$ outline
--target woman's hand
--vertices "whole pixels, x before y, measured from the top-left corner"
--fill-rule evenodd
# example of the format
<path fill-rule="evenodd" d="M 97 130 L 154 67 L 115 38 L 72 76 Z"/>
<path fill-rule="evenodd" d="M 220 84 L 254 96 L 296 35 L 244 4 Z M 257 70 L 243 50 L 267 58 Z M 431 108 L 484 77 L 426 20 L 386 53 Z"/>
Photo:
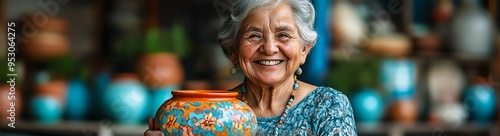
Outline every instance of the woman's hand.
<path fill-rule="evenodd" d="M 153 118 L 149 118 L 148 123 L 149 129 L 145 131 L 144 136 L 165 136 L 163 132 L 162 131 L 154 130 Z"/>

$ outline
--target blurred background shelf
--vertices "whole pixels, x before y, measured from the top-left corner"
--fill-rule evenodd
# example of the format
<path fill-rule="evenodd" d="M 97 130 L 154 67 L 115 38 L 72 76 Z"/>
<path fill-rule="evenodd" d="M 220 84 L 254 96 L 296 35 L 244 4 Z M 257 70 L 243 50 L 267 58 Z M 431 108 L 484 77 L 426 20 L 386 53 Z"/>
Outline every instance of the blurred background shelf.
<path fill-rule="evenodd" d="M 16 128 L 4 127 L 5 126 L 0 127 L 0 135 L 5 136 L 14 135 L 14 134 L 18 135 L 41 136 L 104 136 L 142 136 L 148 128 L 147 124 L 141 125 L 121 125 L 107 124 L 112 122 L 109 122 L 104 121 L 94 122 L 73 122 L 67 121 L 51 124 L 42 124 L 35 121 L 20 121 L 16 123 Z"/>
<path fill-rule="evenodd" d="M 105 125 L 101 122 L 62 122 L 50 125 L 33 122 L 22 121 L 20 122 L 16 122 L 18 127 L 14 129 L 5 127 L 0 127 L 0 135 L 5 136 L 14 135 L 39 136 L 70 136 L 68 135 L 77 136 L 142 136 L 144 132 L 148 127 L 145 125 L 126 126 L 122 125 L 110 125 L 112 124 Z M 466 124 L 454 127 L 455 126 L 450 126 L 434 125 L 426 123 L 419 123 L 410 125 L 406 125 L 394 123 L 387 123 L 375 125 L 359 123 L 361 124 L 357 124 L 358 128 L 358 134 L 361 136 L 433 136 L 452 136 L 456 135 L 471 136 L 496 136 L 500 135 L 499 128 L 497 124 Z"/>
<path fill-rule="evenodd" d="M 485 124 L 481 125 L 473 124 L 466 124 L 454 127 L 454 126 L 433 125 L 428 123 L 420 123 L 409 125 L 400 124 L 394 123 L 386 123 L 384 124 L 379 124 L 375 126 L 368 124 L 358 124 L 358 134 L 361 136 L 446 136 L 462 135 L 465 136 L 497 136 L 500 134 L 498 130 L 498 126 L 493 124 Z"/>
<path fill-rule="evenodd" d="M 0 136 L 5 132 L 26 132 L 36 135 L 94 135 L 141 135 L 147 129 L 146 118 L 152 116 L 159 105 L 171 97 L 170 91 L 180 89 L 207 89 L 228 90 L 243 82 L 244 75 L 240 72 L 235 75 L 228 74 L 232 65 L 224 55 L 217 40 L 217 34 L 232 0 L 190 0 L 174 1 L 152 0 L 89 0 L 54 1 L 54 8 L 48 8 L 34 0 L 0 0 L 0 24 L 16 22 L 18 45 L 16 55 L 16 72 L 19 76 L 16 85 L 16 119 L 19 120 L 16 130 L 0 126 Z M 317 30 L 322 30 L 319 35 L 322 41 L 314 49 L 321 47 L 319 51 L 312 51 L 303 67 L 304 72 L 298 79 L 320 86 L 330 86 L 346 94 L 352 103 L 360 135 L 431 135 L 435 136 L 468 135 L 498 135 L 500 96 L 500 38 L 499 3 L 495 0 L 312 0 L 319 3 L 324 2 L 330 5 L 317 5 Z M 0 35 L 0 63 L 5 63 L 7 44 L 3 26 Z M 5 98 L 9 88 L 7 84 L 0 84 L 0 106 L 2 110 L 10 108 L 6 103 L 11 102 Z M 23 32 L 23 26 L 34 25 L 40 33 L 30 38 Z M 428 124 L 431 120 L 445 122 L 460 122 L 465 124 L 452 129 L 442 124 Z M 108 118 L 112 128 L 101 128 L 103 118 Z M 456 118 L 447 118 L 442 116 L 448 109 Z M 43 14 L 55 13 L 47 17 L 47 25 L 42 25 Z M 8 79 L 3 75 L 8 71 L 2 67 L 1 83 Z M 392 122 L 415 122 L 410 127 Z M 363 122 L 378 122 L 374 129 Z M 6 112 L 0 112 L 0 122 L 5 121 Z M 489 122 L 484 125 L 471 124 L 478 120 Z M 42 123 L 60 120 L 59 124 Z M 306 71 L 318 68 L 325 71 Z M 47 13 L 48 9 L 58 10 Z"/>

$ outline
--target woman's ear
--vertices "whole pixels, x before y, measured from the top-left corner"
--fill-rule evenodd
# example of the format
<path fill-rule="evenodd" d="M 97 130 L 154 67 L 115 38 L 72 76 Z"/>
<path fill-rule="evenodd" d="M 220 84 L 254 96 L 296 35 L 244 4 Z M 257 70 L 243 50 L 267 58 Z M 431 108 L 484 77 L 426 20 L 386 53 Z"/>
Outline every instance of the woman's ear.
<path fill-rule="evenodd" d="M 236 64 L 237 62 L 237 58 L 235 54 L 234 53 L 230 53 L 229 56 L 229 58 L 232 64 Z"/>
<path fill-rule="evenodd" d="M 303 65 L 305 62 L 308 55 L 308 54 L 313 46 L 312 47 L 313 43 L 306 43 L 308 44 L 304 44 L 302 47 L 301 56 L 301 60 L 300 64 Z"/>
<path fill-rule="evenodd" d="M 237 62 L 237 58 L 235 53 L 234 50 L 230 49 L 232 48 L 227 47 L 223 47 L 223 50 L 227 57 L 228 57 L 232 64 L 235 64 Z"/>

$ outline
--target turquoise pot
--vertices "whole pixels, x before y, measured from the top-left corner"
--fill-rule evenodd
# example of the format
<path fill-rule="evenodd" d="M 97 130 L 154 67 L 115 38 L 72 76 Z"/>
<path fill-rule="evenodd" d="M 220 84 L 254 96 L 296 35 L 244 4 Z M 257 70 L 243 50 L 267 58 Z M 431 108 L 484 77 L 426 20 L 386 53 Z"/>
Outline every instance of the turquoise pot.
<path fill-rule="evenodd" d="M 164 86 L 166 87 L 161 87 L 153 90 L 152 92 L 152 96 L 153 104 L 152 102 L 153 107 L 151 109 L 151 117 L 155 117 L 156 113 L 156 112 L 161 105 L 166 101 L 172 98 L 173 96 L 171 92 L 175 90 L 179 90 L 181 88 L 174 86 Z"/>
<path fill-rule="evenodd" d="M 414 98 L 416 88 L 417 80 L 417 73 L 416 64 L 411 60 L 397 60 L 387 59 L 382 62 L 381 75 L 381 80 L 384 86 L 389 92 L 393 100 L 405 100 Z"/>
<path fill-rule="evenodd" d="M 31 106 L 31 112 L 34 119 L 41 123 L 46 124 L 52 124 L 56 123 L 60 121 L 62 117 L 62 112 L 61 104 L 55 98 L 47 96 L 37 96 L 32 99 L 30 104 Z"/>
<path fill-rule="evenodd" d="M 90 97 L 90 102 L 91 102 L 93 106 L 91 106 L 91 111 L 94 111 L 90 113 L 92 117 L 93 116 L 98 118 L 102 118 L 104 117 L 103 114 L 106 114 L 99 110 L 103 108 L 102 105 L 102 98 L 100 98 L 106 90 L 111 81 L 111 78 L 110 73 L 106 72 L 99 72 L 99 74 L 97 74 L 93 81 L 93 85 L 92 96 L 98 96 L 96 97 Z"/>
<path fill-rule="evenodd" d="M 466 90 L 464 97 L 464 102 L 469 112 L 470 116 L 471 119 L 479 123 L 486 123 L 490 122 L 493 117 L 494 117 L 496 109 L 496 101 L 497 103 L 495 91 L 492 87 L 484 85 L 473 85 Z"/>
<path fill-rule="evenodd" d="M 150 114 L 149 100 L 150 100 L 148 92 L 143 84 L 135 78 L 127 78 L 125 79 L 117 79 L 112 82 L 103 93 L 102 100 L 101 98 L 102 105 L 102 109 L 101 109 L 104 113 L 106 118 L 110 119 L 114 122 L 121 124 L 136 124 L 145 123 L 146 117 Z"/>
<path fill-rule="evenodd" d="M 85 118 L 88 112 L 89 104 L 89 96 L 87 88 L 82 80 L 78 79 L 73 79 L 69 82 L 68 87 L 67 98 L 66 102 L 67 102 L 65 110 L 66 110 L 66 116 L 71 120 L 81 120 Z"/>
<path fill-rule="evenodd" d="M 362 89 L 357 92 L 351 97 L 351 101 L 354 114 L 356 121 L 366 123 L 370 123 L 374 124 L 379 123 L 381 119 L 384 111 L 384 103 L 382 98 L 375 90 L 367 88 L 363 89 Z"/>

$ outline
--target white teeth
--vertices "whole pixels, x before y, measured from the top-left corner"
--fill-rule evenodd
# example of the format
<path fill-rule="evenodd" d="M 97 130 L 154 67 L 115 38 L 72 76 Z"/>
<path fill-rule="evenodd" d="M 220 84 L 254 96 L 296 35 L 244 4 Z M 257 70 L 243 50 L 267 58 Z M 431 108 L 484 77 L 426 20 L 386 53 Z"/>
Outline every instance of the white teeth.
<path fill-rule="evenodd" d="M 276 65 L 280 63 L 282 61 L 276 60 L 274 61 L 258 61 L 259 64 L 266 65 Z"/>

